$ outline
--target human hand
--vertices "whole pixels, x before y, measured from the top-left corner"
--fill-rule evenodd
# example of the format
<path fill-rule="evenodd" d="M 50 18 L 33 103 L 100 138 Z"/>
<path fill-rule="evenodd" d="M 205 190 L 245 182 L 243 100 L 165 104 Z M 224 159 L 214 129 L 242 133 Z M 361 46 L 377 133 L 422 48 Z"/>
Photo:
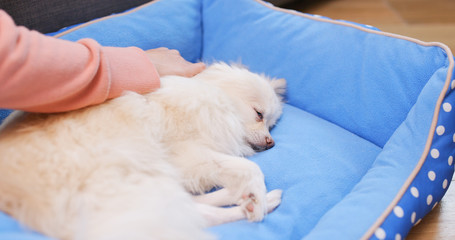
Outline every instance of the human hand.
<path fill-rule="evenodd" d="M 171 50 L 167 48 L 162 47 L 160 48 L 152 49 L 145 51 L 148 56 L 150 60 L 154 65 L 158 72 L 159 76 L 172 75 L 177 75 L 187 77 L 191 77 L 199 73 L 205 69 L 205 64 L 201 62 L 199 63 L 192 63 L 185 60 L 180 54 L 177 50 Z"/>

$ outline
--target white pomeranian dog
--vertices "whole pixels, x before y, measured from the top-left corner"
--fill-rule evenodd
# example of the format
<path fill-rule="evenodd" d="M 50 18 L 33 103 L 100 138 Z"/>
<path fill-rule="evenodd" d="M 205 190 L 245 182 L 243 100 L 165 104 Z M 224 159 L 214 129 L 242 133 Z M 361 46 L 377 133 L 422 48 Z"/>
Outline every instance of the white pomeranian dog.
<path fill-rule="evenodd" d="M 0 129 L 0 209 L 18 220 L 26 226 L 51 237 L 63 240 L 144 239 L 196 239 L 210 239 L 214 237 L 204 231 L 205 227 L 246 218 L 250 221 L 261 221 L 265 215 L 279 205 L 281 200 L 281 190 L 275 190 L 267 193 L 262 172 L 257 165 L 244 157 L 275 146 L 269 131 L 282 113 L 282 96 L 286 83 L 284 79 L 271 79 L 251 72 L 242 67 L 216 62 L 197 76 L 190 78 L 171 76 L 161 78 L 162 87 L 154 92 L 144 95 L 128 92 L 122 96 L 99 105 L 65 113 L 51 114 L 34 114 L 17 111 L 7 118 Z M 206 193 L 215 187 L 221 190 Z"/>

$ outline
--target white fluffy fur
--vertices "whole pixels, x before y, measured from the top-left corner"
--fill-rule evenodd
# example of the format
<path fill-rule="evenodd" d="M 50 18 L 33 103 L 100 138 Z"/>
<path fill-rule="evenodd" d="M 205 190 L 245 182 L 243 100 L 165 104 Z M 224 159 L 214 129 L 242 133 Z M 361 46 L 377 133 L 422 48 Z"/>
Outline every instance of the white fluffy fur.
<path fill-rule="evenodd" d="M 258 166 L 243 157 L 253 154 L 255 150 L 266 150 L 274 145 L 268 129 L 275 124 L 281 113 L 281 99 L 286 81 L 267 78 L 250 72 L 244 68 L 217 63 L 193 78 L 171 76 L 162 78 L 162 87 L 153 93 L 142 95 L 130 92 L 123 96 L 100 105 L 62 114 L 32 114 L 17 111 L 10 116 L 0 128 L 0 208 L 27 226 L 55 238 L 64 240 L 77 239 L 207 239 L 211 237 L 202 230 L 207 226 L 247 218 L 251 221 L 259 221 L 280 203 L 281 194 L 279 190 L 266 193 L 263 175 Z M 224 188 L 208 194 L 203 194 L 215 186 Z M 238 205 L 230 208 L 218 208 L 226 205 Z"/>

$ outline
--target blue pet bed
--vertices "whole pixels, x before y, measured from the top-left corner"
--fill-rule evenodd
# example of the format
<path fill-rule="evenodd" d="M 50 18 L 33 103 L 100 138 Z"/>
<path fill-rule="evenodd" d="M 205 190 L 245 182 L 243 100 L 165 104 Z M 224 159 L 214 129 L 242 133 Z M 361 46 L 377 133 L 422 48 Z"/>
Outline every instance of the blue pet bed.
<path fill-rule="evenodd" d="M 209 63 L 214 61 L 241 62 L 255 72 L 288 79 L 287 99 L 283 115 L 272 133 L 277 144 L 274 148 L 251 157 L 264 172 L 268 189 L 284 189 L 282 204 L 259 224 L 241 221 L 213 227 L 207 230 L 222 239 L 401 239 L 441 200 L 451 181 L 454 170 L 455 126 L 454 60 L 451 51 L 444 45 L 437 43 L 425 43 L 417 40 L 378 31 L 372 27 L 279 9 L 257 0 L 161 0 L 152 2 L 124 13 L 96 20 L 61 32 L 56 37 L 71 40 L 90 37 L 107 46 L 136 46 L 147 49 L 163 46 L 176 49 L 189 61 L 203 61 Z M 28 231 L 3 213 L 0 217 L 0 239 L 48 239 L 38 234 Z"/>

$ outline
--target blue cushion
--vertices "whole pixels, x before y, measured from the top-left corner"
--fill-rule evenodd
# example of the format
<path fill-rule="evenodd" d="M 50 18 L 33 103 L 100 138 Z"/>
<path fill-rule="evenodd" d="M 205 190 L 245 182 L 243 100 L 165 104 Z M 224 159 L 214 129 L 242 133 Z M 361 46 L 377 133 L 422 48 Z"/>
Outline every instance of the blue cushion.
<path fill-rule="evenodd" d="M 163 0 L 153 2 L 128 12 L 84 24 L 62 33 L 57 37 L 74 41 L 86 37 L 94 38 L 104 45 L 115 46 L 137 46 L 145 49 L 163 46 L 178 49 L 187 60 L 194 61 L 202 60 L 209 63 L 213 61 L 241 62 L 253 71 L 288 79 L 287 101 L 282 118 L 272 132 L 277 144 L 274 148 L 251 157 L 264 171 L 268 189 L 280 188 L 284 190 L 282 204 L 261 223 L 241 221 L 210 228 L 209 231 L 223 239 L 315 239 L 404 238 L 412 227 L 439 202 L 450 184 L 454 170 L 453 157 L 455 153 L 455 116 L 454 71 L 454 60 L 449 48 L 437 43 L 424 43 L 417 40 L 378 31 L 372 27 L 279 9 L 258 0 Z M 0 220 L 0 232 L 8 232 L 9 220 Z M 14 233 L 22 231 L 15 228 Z"/>

